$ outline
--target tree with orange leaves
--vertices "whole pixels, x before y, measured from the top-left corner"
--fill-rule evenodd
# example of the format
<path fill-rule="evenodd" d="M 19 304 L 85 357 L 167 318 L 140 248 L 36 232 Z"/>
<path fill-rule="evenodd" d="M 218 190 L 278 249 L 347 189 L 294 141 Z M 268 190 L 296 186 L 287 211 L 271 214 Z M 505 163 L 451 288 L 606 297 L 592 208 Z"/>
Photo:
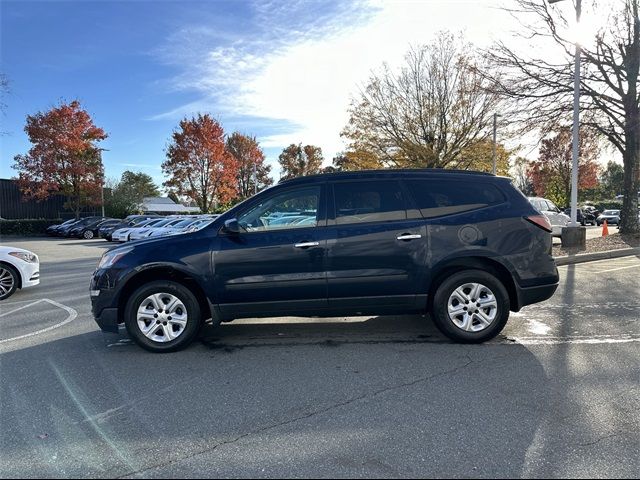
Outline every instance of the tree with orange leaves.
<path fill-rule="evenodd" d="M 228 151 L 238 162 L 238 191 L 240 199 L 245 199 L 251 196 L 257 191 L 270 185 L 274 182 L 269 176 L 271 168 L 265 161 L 264 153 L 255 137 L 235 132 L 227 139 L 226 146 Z"/>
<path fill-rule="evenodd" d="M 547 197 L 559 205 L 569 205 L 571 192 L 572 152 L 572 133 L 570 127 L 564 127 L 554 136 L 543 140 L 541 146 L 538 160 L 532 162 L 528 172 L 532 180 L 536 195 Z M 598 163 L 596 162 L 599 152 L 598 140 L 594 132 L 586 129 L 580 132 L 578 185 L 579 190 L 594 188 L 598 183 Z"/>
<path fill-rule="evenodd" d="M 104 175 L 100 149 L 96 144 L 108 137 L 104 130 L 96 126 L 88 113 L 82 109 L 78 100 L 68 104 L 62 103 L 48 111 L 27 116 L 25 130 L 32 145 L 27 154 L 14 156 L 14 167 L 19 173 L 18 182 L 24 195 L 28 198 L 43 200 L 54 194 L 65 194 L 69 199 L 67 206 L 73 209 L 78 219 L 82 205 L 98 205 L 101 200 L 101 191 Z"/>
<path fill-rule="evenodd" d="M 220 123 L 208 114 L 200 114 L 190 119 L 185 118 L 180 122 L 179 127 L 172 135 L 172 142 L 166 150 L 166 160 L 162 165 L 162 171 L 170 178 L 163 184 L 180 195 L 184 195 L 194 200 L 202 212 L 208 213 L 219 204 L 224 204 L 236 198 L 238 191 L 237 179 L 239 166 L 238 162 L 226 149 L 224 131 Z"/>

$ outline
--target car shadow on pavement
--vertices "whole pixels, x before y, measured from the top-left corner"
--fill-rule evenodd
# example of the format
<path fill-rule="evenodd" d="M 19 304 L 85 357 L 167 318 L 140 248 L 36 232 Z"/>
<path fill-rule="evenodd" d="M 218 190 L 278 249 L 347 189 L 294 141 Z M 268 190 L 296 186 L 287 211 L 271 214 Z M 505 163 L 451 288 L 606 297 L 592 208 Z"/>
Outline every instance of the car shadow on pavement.
<path fill-rule="evenodd" d="M 630 360 L 637 356 L 636 344 L 607 345 L 606 341 L 599 345 L 587 345 L 579 346 L 566 342 L 555 345 L 546 352 L 545 371 L 548 378 L 549 412 L 542 419 L 538 433 L 530 450 L 528 466 L 522 473 L 523 477 L 539 477 L 543 478 L 607 476 L 613 478 L 623 478 L 632 476 L 638 471 L 637 448 L 637 416 L 635 426 L 629 423 L 628 399 L 632 390 L 638 386 L 637 368 L 625 368 Z M 606 291 L 594 292 L 592 296 L 594 315 L 584 316 L 584 309 L 576 308 L 579 301 L 577 291 L 586 287 L 580 284 L 575 265 L 568 265 L 558 318 L 559 338 L 570 338 L 587 323 L 598 322 L 595 311 L 602 308 L 606 311 L 606 305 L 610 291 L 627 292 L 627 298 L 633 301 L 637 300 L 638 290 L 611 279 Z"/>
<path fill-rule="evenodd" d="M 405 477 L 426 476 L 520 477 L 540 424 L 545 422 L 550 408 L 563 408 L 550 402 L 547 379 L 539 360 L 523 345 L 488 344 L 472 346 L 448 343 L 419 317 L 376 317 L 365 322 L 337 324 L 223 325 L 215 337 L 205 330 L 202 343 L 176 354 L 151 354 L 128 342 L 126 337 L 93 332 L 0 353 L 2 369 L 0 423 L 3 427 L 0 436 L 6 476 L 117 476 L 126 474 L 235 477 L 242 476 L 344 476 Z M 230 348 L 210 348 L 213 341 Z"/>

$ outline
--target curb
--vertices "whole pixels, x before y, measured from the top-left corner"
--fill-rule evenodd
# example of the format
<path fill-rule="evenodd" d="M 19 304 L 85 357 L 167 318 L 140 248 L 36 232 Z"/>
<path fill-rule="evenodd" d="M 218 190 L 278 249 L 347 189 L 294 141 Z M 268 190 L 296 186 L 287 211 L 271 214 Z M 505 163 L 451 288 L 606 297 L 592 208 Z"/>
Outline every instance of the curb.
<path fill-rule="evenodd" d="M 574 264 L 594 261 L 617 258 L 636 255 L 640 255 L 640 247 L 629 248 L 599 252 L 564 256 L 558 257 L 554 257 L 557 266 L 569 265 Z"/>

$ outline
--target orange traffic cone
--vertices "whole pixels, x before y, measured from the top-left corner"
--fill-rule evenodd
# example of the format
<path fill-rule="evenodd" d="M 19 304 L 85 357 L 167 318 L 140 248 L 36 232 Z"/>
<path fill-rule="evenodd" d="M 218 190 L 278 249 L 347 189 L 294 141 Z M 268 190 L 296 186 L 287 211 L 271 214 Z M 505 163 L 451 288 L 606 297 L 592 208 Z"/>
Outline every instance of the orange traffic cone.
<path fill-rule="evenodd" d="M 602 237 L 609 235 L 607 220 L 605 218 L 603 225 L 602 233 Z"/>

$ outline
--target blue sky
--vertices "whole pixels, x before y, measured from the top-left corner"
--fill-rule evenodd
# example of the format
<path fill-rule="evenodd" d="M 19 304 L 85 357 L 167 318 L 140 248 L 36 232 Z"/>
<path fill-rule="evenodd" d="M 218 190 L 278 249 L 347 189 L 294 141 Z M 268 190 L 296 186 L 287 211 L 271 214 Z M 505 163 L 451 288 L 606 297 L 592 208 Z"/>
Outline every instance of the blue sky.
<path fill-rule="evenodd" d="M 160 184 L 163 179 L 160 167 L 172 131 L 182 116 L 207 111 L 220 120 L 228 134 L 235 130 L 258 136 L 278 179 L 277 155 L 288 143 L 311 143 L 322 146 L 327 163 L 343 147 L 338 133 L 344 127 L 349 99 L 383 61 L 399 63 L 410 45 L 428 41 L 438 29 L 465 30 L 467 36 L 478 43 L 489 41 L 488 30 L 505 22 L 491 0 L 378 1 L 374 0 L 342 1 L 304 0 L 282 2 L 276 1 L 41 1 L 0 1 L 1 71 L 8 76 L 11 91 L 4 101 L 8 107 L 0 129 L 9 133 L 0 138 L 0 178 L 14 176 L 12 156 L 28 151 L 29 144 L 23 130 L 26 115 L 52 107 L 61 100 L 79 99 L 100 127 L 109 132 L 104 159 L 107 177 L 118 177 L 126 169 L 149 172 Z"/>

